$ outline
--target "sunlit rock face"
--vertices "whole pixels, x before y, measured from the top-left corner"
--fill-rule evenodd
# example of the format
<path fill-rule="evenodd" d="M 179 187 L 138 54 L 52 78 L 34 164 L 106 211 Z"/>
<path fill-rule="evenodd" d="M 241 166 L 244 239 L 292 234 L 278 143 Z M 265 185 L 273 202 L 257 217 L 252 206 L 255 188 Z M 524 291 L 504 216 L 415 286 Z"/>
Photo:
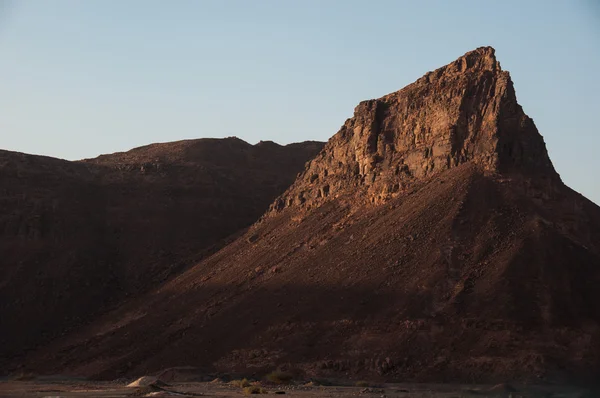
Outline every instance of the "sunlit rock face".
<path fill-rule="evenodd" d="M 490 173 L 517 173 L 555 180 L 559 179 L 548 157 L 543 139 L 532 121 L 523 111 L 517 100 L 509 73 L 502 70 L 492 47 L 482 47 L 466 54 L 452 63 L 427 74 L 409 86 L 381 98 L 362 102 L 355 108 L 354 116 L 345 122 L 290 190 L 273 205 L 275 211 L 291 206 L 313 207 L 331 198 L 354 192 L 361 192 L 361 198 L 376 203 L 390 198 L 401 192 L 414 181 L 426 179 L 432 175 L 469 161 Z"/>

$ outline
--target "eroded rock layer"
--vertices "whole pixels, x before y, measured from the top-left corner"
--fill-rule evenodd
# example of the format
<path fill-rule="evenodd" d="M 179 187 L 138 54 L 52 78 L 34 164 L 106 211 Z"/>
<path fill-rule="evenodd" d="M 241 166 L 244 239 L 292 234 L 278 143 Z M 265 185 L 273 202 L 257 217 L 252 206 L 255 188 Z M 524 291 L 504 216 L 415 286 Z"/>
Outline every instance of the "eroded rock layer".
<path fill-rule="evenodd" d="M 403 192 L 413 181 L 425 178 L 466 162 L 477 164 L 484 171 L 508 173 L 516 171 L 538 178 L 558 179 L 547 154 L 544 142 L 533 122 L 517 103 L 514 87 L 508 72 L 502 70 L 492 47 L 484 47 L 468 53 L 454 62 L 430 73 L 403 89 L 378 99 L 361 102 L 355 109 L 354 117 L 347 120 L 338 133 L 331 138 L 324 149 L 289 191 L 274 204 L 275 211 L 293 205 L 309 207 L 318 205 L 329 198 L 352 192 L 362 200 L 378 202 Z"/>

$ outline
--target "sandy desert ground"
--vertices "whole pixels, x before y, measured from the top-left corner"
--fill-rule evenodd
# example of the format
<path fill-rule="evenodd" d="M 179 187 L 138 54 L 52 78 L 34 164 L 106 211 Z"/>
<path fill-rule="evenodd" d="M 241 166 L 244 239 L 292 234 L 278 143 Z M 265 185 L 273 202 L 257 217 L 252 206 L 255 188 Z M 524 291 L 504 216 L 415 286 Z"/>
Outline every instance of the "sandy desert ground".
<path fill-rule="evenodd" d="M 303 385 L 263 386 L 267 394 L 303 397 L 357 397 L 440 398 L 485 397 L 538 398 L 591 398 L 597 396 L 594 392 L 581 388 L 549 386 L 475 385 L 392 384 L 382 384 L 369 387 L 345 386 L 319 386 Z M 243 389 L 224 382 L 171 383 L 162 387 L 127 387 L 127 381 L 100 382 L 67 380 L 7 381 L 0 381 L 0 397 L 119 397 L 146 396 L 150 397 L 175 396 L 192 397 L 196 396 L 219 397 L 232 397 L 248 395 Z"/>

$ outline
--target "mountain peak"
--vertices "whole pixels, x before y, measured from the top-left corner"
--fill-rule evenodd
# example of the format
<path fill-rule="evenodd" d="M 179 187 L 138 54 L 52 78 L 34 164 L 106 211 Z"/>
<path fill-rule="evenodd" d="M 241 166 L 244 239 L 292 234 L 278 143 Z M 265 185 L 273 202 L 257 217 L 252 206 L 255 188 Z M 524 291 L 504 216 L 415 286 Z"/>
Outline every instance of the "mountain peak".
<path fill-rule="evenodd" d="M 463 70 L 467 69 L 490 70 L 492 71 L 501 70 L 500 65 L 495 56 L 495 48 L 488 46 L 484 47 L 480 47 L 472 51 L 468 52 L 456 61 L 461 64 Z"/>
<path fill-rule="evenodd" d="M 400 90 L 377 99 L 363 101 L 355 109 L 354 116 L 346 121 L 338 133 L 333 136 L 318 156 L 312 161 L 294 184 L 273 206 L 275 210 L 294 205 L 310 207 L 331 197 L 349 194 L 374 202 L 383 201 L 400 193 L 414 182 L 428 178 L 445 170 L 466 163 L 473 164 L 486 173 L 517 174 L 531 178 L 559 180 L 549 159 L 543 139 L 532 121 L 523 111 L 517 101 L 513 83 L 508 72 L 502 70 L 492 47 L 481 47 L 467 53 L 448 65 L 426 74 L 415 82 Z"/>

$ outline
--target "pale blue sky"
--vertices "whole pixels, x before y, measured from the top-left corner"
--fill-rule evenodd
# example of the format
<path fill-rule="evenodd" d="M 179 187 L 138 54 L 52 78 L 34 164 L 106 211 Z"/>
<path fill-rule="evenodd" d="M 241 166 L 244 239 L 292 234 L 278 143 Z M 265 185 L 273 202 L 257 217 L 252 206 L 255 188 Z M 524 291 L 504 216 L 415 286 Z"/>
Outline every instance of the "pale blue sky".
<path fill-rule="evenodd" d="M 545 138 L 553 162 L 566 183 L 600 204 L 600 143 L 598 123 L 600 112 L 600 8 L 597 0 L 552 0 L 464 1 L 242 0 L 0 0 L 0 148 L 77 160 L 155 142 L 163 142 L 187 138 L 237 136 L 252 143 L 262 139 L 285 143 L 311 139 L 326 140 L 336 132 L 358 102 L 397 90 L 426 73 L 481 45 L 493 45 L 503 68 L 511 71 L 519 100 Z"/>

